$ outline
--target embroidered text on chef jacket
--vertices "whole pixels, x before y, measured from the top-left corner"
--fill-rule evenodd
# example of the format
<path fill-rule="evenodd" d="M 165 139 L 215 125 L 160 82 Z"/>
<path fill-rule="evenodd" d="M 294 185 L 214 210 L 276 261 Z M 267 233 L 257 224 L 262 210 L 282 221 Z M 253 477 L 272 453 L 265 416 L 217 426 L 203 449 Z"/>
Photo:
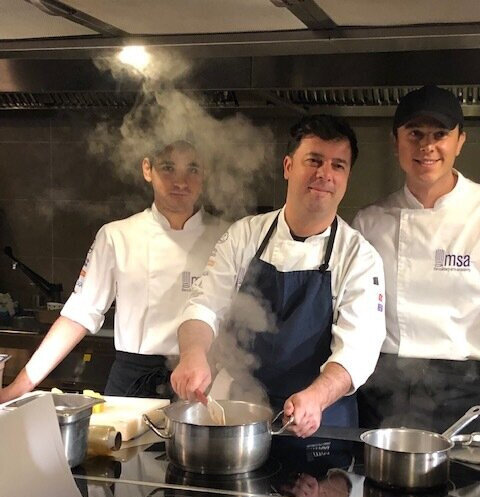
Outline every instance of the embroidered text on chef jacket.
<path fill-rule="evenodd" d="M 174 355 L 179 354 L 176 334 L 182 309 L 195 279 L 200 276 L 215 243 L 225 231 L 227 224 L 201 210 L 187 220 L 182 230 L 172 230 L 166 218 L 153 206 L 126 219 L 107 224 L 100 229 L 89 252 L 74 291 L 63 308 L 61 314 L 82 325 L 94 334 L 102 327 L 105 313 L 116 298 L 114 334 L 116 350 L 145 354 Z"/>
<path fill-rule="evenodd" d="M 454 170 L 458 180 L 452 191 L 438 199 L 433 208 L 425 209 L 406 187 L 394 193 L 382 202 L 361 210 L 352 224 L 376 247 L 383 259 L 386 281 L 386 305 L 387 337 L 381 351 L 405 357 L 460 360 L 480 358 L 480 186 Z"/>

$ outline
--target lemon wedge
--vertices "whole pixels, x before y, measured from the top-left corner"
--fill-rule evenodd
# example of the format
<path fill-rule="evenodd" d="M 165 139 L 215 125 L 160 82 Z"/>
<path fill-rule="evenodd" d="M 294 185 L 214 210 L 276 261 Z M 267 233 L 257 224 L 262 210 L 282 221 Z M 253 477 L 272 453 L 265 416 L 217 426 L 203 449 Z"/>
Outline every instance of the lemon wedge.
<path fill-rule="evenodd" d="M 94 398 L 103 399 L 103 396 L 99 393 L 89 389 L 86 389 L 82 391 L 84 395 Z M 104 403 L 99 403 L 101 404 L 94 405 L 92 409 L 93 414 L 94 413 L 98 413 L 103 411 L 104 409 Z"/>

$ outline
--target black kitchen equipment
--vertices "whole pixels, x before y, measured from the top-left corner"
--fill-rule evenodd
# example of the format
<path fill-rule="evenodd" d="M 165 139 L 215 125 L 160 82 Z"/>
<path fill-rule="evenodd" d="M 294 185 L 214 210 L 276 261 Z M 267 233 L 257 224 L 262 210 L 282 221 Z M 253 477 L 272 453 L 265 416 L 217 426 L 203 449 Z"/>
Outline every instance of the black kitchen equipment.
<path fill-rule="evenodd" d="M 478 493 L 467 493 L 470 489 L 474 489 L 479 480 L 479 466 L 475 469 L 456 462 L 452 460 L 450 467 L 450 481 L 446 488 L 423 489 L 420 493 L 402 489 L 381 487 L 364 478 L 363 451 L 364 445 L 361 441 L 337 444 L 330 440 L 319 441 L 325 449 L 323 455 L 311 462 L 299 456 L 297 450 L 284 454 L 279 452 L 275 442 L 281 438 L 272 437 L 272 445 L 269 458 L 263 466 L 252 472 L 233 475 L 213 475 L 193 474 L 182 470 L 170 462 L 165 451 L 165 444 L 162 440 L 151 446 L 136 447 L 132 452 L 120 451 L 119 456 L 87 458 L 83 463 L 71 470 L 78 484 L 88 481 L 90 493 L 85 491 L 82 495 L 91 497 L 95 488 L 100 496 L 104 485 L 113 483 L 118 493 L 134 495 L 151 495 L 157 497 L 229 497 L 245 497 L 251 493 L 272 497 L 286 496 L 291 497 L 307 497 L 305 493 L 296 494 L 288 490 L 287 486 L 301 489 L 296 483 L 297 479 L 304 480 L 304 475 L 310 475 L 321 481 L 330 479 L 329 472 L 341 469 L 347 474 L 353 485 L 349 496 L 396 497 L 446 497 L 447 493 L 453 497 L 478 497 Z M 312 497 L 323 495 L 339 497 L 347 493 L 334 492 L 334 488 L 329 487 L 330 493 L 313 493 Z M 127 478 L 133 482 L 126 484 Z M 113 476 L 114 469 L 117 474 Z M 120 469 L 115 469 L 120 464 Z"/>
<path fill-rule="evenodd" d="M 249 472 L 230 475 L 210 475 L 188 472 L 171 463 L 168 466 L 165 473 L 165 479 L 166 483 L 192 487 L 214 488 L 233 491 L 244 494 L 268 495 L 271 491 L 271 481 L 272 477 L 281 471 L 281 464 L 277 461 L 267 461 L 261 468 Z"/>
<path fill-rule="evenodd" d="M 14 261 L 12 268 L 14 269 L 19 268 L 51 302 L 61 302 L 61 293 L 63 290 L 62 284 L 50 283 L 16 258 L 13 253 L 12 249 L 9 245 L 4 248 L 4 253 Z"/>

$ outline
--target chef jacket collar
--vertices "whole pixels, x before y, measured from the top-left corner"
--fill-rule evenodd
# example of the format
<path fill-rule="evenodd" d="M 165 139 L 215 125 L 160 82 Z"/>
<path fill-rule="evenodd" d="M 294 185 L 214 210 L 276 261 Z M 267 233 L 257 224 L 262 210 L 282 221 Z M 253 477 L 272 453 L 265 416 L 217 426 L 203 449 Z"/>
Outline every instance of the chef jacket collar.
<path fill-rule="evenodd" d="M 287 223 L 285 217 L 285 205 L 281 210 L 279 215 L 277 228 L 279 237 L 284 240 L 288 240 L 295 241 L 291 234 L 290 228 Z M 306 238 L 304 242 L 296 242 L 299 243 L 318 243 L 322 239 L 329 236 L 331 231 L 330 225 L 325 231 L 319 234 L 310 236 L 311 237 Z"/>
<path fill-rule="evenodd" d="M 195 229 L 202 224 L 204 216 L 204 211 L 202 206 L 193 216 L 191 216 L 185 223 L 182 231 Z M 159 211 L 154 203 L 152 203 L 151 211 L 154 220 L 160 224 L 165 230 L 170 230 L 172 229 L 169 222 L 165 216 Z"/>
<path fill-rule="evenodd" d="M 464 191 L 465 185 L 465 178 L 460 172 L 453 168 L 453 174 L 457 176 L 457 181 L 454 187 L 451 191 L 444 195 L 439 198 L 435 203 L 433 209 L 438 209 L 448 205 L 462 201 L 460 197 L 461 197 Z M 424 209 L 424 207 L 412 193 L 411 193 L 406 184 L 404 186 L 404 194 L 409 208 L 414 209 Z"/>

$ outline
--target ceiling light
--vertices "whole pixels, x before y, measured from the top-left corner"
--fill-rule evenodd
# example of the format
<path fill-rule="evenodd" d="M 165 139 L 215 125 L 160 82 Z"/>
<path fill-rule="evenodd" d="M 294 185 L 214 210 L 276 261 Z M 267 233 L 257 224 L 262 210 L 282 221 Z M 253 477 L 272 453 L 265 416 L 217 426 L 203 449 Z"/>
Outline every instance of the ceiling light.
<path fill-rule="evenodd" d="M 121 62 L 132 66 L 140 71 L 144 70 L 150 61 L 150 56 L 143 46 L 128 46 L 123 48 L 118 57 Z"/>

